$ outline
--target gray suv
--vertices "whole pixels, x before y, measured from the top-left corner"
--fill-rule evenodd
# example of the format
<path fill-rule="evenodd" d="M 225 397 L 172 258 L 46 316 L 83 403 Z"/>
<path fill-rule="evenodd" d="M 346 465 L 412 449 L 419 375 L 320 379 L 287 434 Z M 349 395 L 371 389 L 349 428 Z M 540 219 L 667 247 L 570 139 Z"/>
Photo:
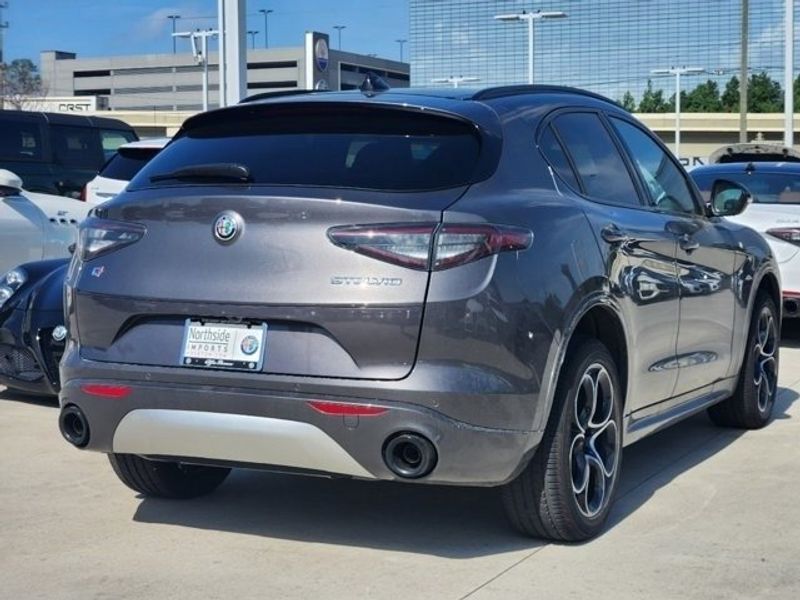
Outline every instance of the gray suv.
<path fill-rule="evenodd" d="M 742 210 L 750 197 L 736 183 L 717 181 L 709 209 L 673 155 L 632 116 L 603 97 L 567 88 L 522 86 L 474 90 L 410 90 L 301 94 L 257 101 L 196 115 L 117 198 L 97 208 L 84 223 L 67 279 L 66 304 L 69 336 L 61 366 L 61 432 L 76 447 L 107 453 L 118 478 L 142 495 L 186 498 L 208 493 L 222 482 L 232 467 L 268 468 L 369 479 L 475 486 L 499 486 L 512 524 L 527 534 L 562 540 L 585 540 L 601 531 L 618 486 L 623 446 L 705 408 L 719 425 L 759 428 L 769 421 L 776 393 L 781 289 L 770 248 L 757 233 L 721 218 Z"/>

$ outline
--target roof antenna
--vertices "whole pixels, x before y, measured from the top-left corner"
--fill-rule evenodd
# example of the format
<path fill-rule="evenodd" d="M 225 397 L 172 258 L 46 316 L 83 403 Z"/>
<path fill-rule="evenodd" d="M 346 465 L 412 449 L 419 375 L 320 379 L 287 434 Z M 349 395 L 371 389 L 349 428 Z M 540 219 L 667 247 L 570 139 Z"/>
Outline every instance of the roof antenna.
<path fill-rule="evenodd" d="M 391 88 L 388 83 L 382 78 L 375 73 L 370 71 L 367 74 L 359 89 L 366 97 L 372 97 L 379 93 L 389 91 Z"/>

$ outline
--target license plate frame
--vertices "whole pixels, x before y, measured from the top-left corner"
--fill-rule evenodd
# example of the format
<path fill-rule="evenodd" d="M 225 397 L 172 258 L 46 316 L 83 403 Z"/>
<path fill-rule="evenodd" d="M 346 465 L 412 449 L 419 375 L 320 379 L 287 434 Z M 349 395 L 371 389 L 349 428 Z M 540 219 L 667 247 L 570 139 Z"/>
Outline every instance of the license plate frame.
<path fill-rule="evenodd" d="M 253 324 L 244 324 L 187 318 L 184 323 L 183 339 L 180 350 L 179 363 L 182 367 L 249 372 L 261 372 L 265 358 L 268 328 L 267 323 Z"/>

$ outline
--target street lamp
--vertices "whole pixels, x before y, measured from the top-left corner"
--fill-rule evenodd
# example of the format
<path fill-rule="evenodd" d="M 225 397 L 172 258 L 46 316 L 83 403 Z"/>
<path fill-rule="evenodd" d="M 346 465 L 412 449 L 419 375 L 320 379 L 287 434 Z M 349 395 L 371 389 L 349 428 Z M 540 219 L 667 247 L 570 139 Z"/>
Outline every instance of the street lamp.
<path fill-rule="evenodd" d="M 335 25 L 332 27 L 338 31 L 338 49 L 341 50 L 342 44 L 342 30 L 346 28 L 346 26 L 344 25 Z"/>
<path fill-rule="evenodd" d="M 181 18 L 180 15 L 174 14 L 172 15 L 167 15 L 167 18 L 172 21 L 172 32 L 173 50 L 173 54 L 176 54 L 176 35 L 175 37 L 176 29 L 176 23 L 177 19 Z"/>
<path fill-rule="evenodd" d="M 259 12 L 264 15 L 264 22 L 265 44 L 264 48 L 269 48 L 268 15 L 274 12 L 272 9 L 259 9 L 258 13 Z"/>
<path fill-rule="evenodd" d="M 187 38 L 191 41 L 192 51 L 196 63 L 203 67 L 202 88 L 203 112 L 207 111 L 209 107 L 209 76 L 208 53 L 208 38 L 215 37 L 220 33 L 218 31 L 209 29 L 175 33 L 172 38 Z"/>
<path fill-rule="evenodd" d="M 528 83 L 532 85 L 534 82 L 534 23 L 539 20 L 564 19 L 569 16 L 561 11 L 545 11 L 529 12 L 523 11 L 523 13 L 495 15 L 494 19 L 504 22 L 527 22 L 528 26 Z"/>
<path fill-rule="evenodd" d="M 404 45 L 409 40 L 405 39 L 396 39 L 395 42 L 399 44 L 400 50 L 400 62 L 403 62 L 403 51 Z"/>
<path fill-rule="evenodd" d="M 259 33 L 258 30 L 248 30 L 247 33 L 251 38 L 251 49 L 255 49 L 255 36 Z"/>
<path fill-rule="evenodd" d="M 675 75 L 675 135 L 674 154 L 680 161 L 680 137 L 681 89 L 681 75 L 699 74 L 707 71 L 703 68 L 697 67 L 687 67 L 672 67 L 668 69 L 656 69 L 651 71 L 651 74 L 658 75 Z"/>
<path fill-rule="evenodd" d="M 442 84 L 444 83 L 451 84 L 454 88 L 458 88 L 461 84 L 466 83 L 472 83 L 480 81 L 480 78 L 476 77 L 466 76 L 449 76 L 451 77 L 439 78 L 435 78 L 431 80 L 431 83 L 438 83 Z"/>

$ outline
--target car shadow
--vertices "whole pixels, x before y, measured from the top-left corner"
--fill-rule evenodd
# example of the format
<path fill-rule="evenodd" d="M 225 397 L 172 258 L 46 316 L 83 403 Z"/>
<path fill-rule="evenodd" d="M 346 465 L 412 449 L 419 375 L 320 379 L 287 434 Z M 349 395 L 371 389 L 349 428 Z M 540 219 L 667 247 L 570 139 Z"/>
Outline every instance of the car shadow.
<path fill-rule="evenodd" d="M 545 543 L 519 535 L 510 528 L 503 513 L 498 489 L 416 485 L 307 477 L 267 472 L 238 470 L 213 494 L 204 498 L 182 502 L 143 498 L 134 515 L 134 521 L 166 524 L 299 541 L 364 547 L 461 559 L 535 548 Z M 609 522 L 610 528 L 631 515 L 661 488 L 734 442 L 743 432 L 715 427 L 701 414 L 626 448 L 619 494 Z M 792 389 L 781 388 L 775 410 L 776 419 L 785 418 L 788 409 L 799 396 Z"/>
<path fill-rule="evenodd" d="M 791 348 L 800 348 L 800 319 L 795 318 L 791 319 L 787 319 L 783 321 L 781 332 L 781 346 Z"/>
<path fill-rule="evenodd" d="M 11 390 L 3 387 L 0 391 L 0 402 L 6 401 L 9 402 L 17 402 L 27 404 L 57 408 L 59 407 L 58 398 L 50 396 L 31 394 L 15 390 Z"/>

